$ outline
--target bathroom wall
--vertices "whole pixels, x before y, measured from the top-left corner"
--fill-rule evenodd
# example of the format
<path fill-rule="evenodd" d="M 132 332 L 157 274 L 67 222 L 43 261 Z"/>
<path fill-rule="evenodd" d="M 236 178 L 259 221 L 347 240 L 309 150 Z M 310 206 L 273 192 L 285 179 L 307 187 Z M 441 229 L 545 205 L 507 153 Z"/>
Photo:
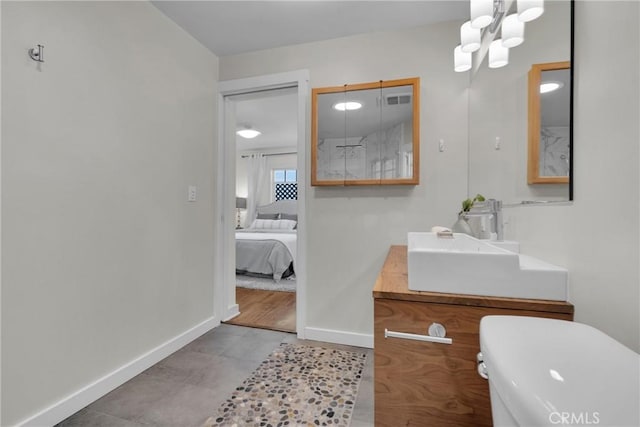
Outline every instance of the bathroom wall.
<path fill-rule="evenodd" d="M 2 414 L 1 425 L 14 425 L 79 390 L 213 316 L 213 204 L 215 117 L 218 59 L 147 2 L 2 2 Z M 38 43 L 45 45 L 45 64 L 38 64 L 28 58 L 27 49 Z M 187 185 L 198 187 L 198 202 L 186 203 Z"/>
<path fill-rule="evenodd" d="M 570 300 L 576 305 L 576 320 L 600 329 L 636 351 L 640 351 L 640 277 L 639 230 L 640 180 L 638 171 L 640 131 L 638 121 L 640 114 L 640 36 L 637 24 L 640 20 L 640 4 L 636 2 L 620 2 L 578 1 L 575 8 L 574 135 L 574 203 L 558 206 L 524 207 L 505 211 L 508 237 L 522 241 L 522 251 L 566 267 L 570 273 Z"/>
<path fill-rule="evenodd" d="M 459 36 L 459 24 L 442 24 L 401 31 L 370 34 L 280 48 L 220 58 L 220 81 L 302 69 L 310 70 L 310 87 L 318 87 L 420 76 L 421 169 L 420 186 L 410 186 L 321 188 L 311 186 L 307 191 L 307 215 L 308 237 L 306 244 L 308 264 L 307 303 L 307 324 L 310 332 L 351 335 L 361 342 L 373 333 L 373 308 L 371 290 L 391 244 L 406 244 L 406 233 L 410 230 L 428 230 L 435 224 L 452 225 L 467 191 L 467 98 L 468 74 L 453 73 L 452 50 Z M 445 140 L 445 152 L 438 152 L 438 139 Z"/>

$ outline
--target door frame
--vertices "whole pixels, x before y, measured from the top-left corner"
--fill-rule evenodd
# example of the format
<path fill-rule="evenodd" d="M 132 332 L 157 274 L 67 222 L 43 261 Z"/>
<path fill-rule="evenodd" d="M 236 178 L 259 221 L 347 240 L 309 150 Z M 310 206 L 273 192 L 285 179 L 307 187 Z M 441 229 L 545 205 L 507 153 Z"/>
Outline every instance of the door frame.
<path fill-rule="evenodd" d="M 307 232 L 306 209 L 306 187 L 307 181 L 306 154 L 307 116 L 309 97 L 309 70 L 297 70 L 294 71 L 233 80 L 220 81 L 218 85 L 218 133 L 216 187 L 216 194 L 214 211 L 215 225 L 214 300 L 214 316 L 222 321 L 231 319 L 240 313 L 235 298 L 235 268 L 230 258 L 235 256 L 235 237 L 234 233 L 236 217 L 235 204 L 235 177 L 236 147 L 235 140 L 235 116 L 226 112 L 227 96 L 288 87 L 297 87 L 297 159 L 298 205 L 296 284 L 296 330 L 298 338 L 303 339 L 306 325 L 306 244 Z"/>

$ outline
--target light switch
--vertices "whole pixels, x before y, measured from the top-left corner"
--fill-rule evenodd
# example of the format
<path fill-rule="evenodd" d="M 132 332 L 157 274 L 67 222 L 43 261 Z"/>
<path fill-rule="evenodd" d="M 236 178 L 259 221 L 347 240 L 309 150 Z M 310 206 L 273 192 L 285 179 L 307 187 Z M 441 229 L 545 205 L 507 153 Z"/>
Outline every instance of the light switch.
<path fill-rule="evenodd" d="M 444 152 L 445 150 L 445 143 L 444 139 L 440 139 L 439 142 L 439 152 Z"/>
<path fill-rule="evenodd" d="M 195 202 L 197 199 L 197 187 L 192 185 L 190 186 L 188 186 L 188 201 L 193 202 Z"/>

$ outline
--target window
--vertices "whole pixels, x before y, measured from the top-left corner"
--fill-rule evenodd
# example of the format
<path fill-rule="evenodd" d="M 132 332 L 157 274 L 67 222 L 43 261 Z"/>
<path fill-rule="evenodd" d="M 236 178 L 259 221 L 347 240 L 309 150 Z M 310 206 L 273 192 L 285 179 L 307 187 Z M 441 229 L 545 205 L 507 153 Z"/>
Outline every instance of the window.
<path fill-rule="evenodd" d="M 293 169 L 274 169 L 273 172 L 273 177 L 274 183 L 297 183 L 297 170 Z"/>
<path fill-rule="evenodd" d="M 273 190 L 274 200 L 297 200 L 297 169 L 275 169 L 272 172 Z"/>

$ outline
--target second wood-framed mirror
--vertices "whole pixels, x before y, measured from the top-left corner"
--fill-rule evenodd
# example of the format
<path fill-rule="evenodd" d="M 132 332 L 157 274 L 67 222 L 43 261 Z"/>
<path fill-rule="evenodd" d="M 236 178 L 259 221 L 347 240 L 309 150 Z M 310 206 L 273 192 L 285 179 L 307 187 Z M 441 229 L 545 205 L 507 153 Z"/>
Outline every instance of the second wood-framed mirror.
<path fill-rule="evenodd" d="M 312 89 L 311 186 L 372 185 L 417 185 L 419 181 L 419 102 L 420 78 L 403 79 Z"/>
<path fill-rule="evenodd" d="M 533 64 L 528 76 L 528 98 L 529 102 L 528 115 L 528 184 L 568 184 L 571 167 L 571 84 L 570 61 L 552 62 L 554 63 Z"/>
<path fill-rule="evenodd" d="M 528 173 L 529 158 L 528 151 L 529 130 L 528 107 L 529 97 L 528 74 L 534 64 L 540 64 L 569 61 L 573 59 L 573 0 L 557 0 L 544 3 L 544 13 L 537 19 L 526 24 L 524 43 L 509 51 L 509 64 L 500 68 L 489 68 L 487 63 L 488 55 L 481 61 L 477 58 L 475 71 L 470 75 L 469 98 L 469 161 L 468 198 L 480 193 L 503 201 L 506 206 L 536 203 L 537 204 L 564 203 L 573 200 L 573 188 L 575 184 L 575 156 L 569 155 L 570 168 L 568 183 L 566 177 L 561 177 L 565 183 L 549 184 L 529 184 Z M 571 153 L 579 149 L 579 141 L 571 141 Z M 564 88 L 571 88 L 571 81 Z"/>

